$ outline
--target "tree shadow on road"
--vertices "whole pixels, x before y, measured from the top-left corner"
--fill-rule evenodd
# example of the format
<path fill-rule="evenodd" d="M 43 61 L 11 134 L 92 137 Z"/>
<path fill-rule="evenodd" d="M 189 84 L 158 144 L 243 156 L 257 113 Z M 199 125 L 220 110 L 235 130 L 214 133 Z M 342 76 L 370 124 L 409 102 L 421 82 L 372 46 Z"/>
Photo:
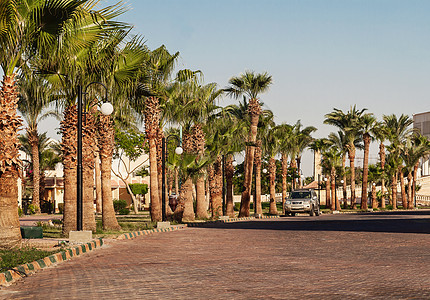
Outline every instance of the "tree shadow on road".
<path fill-rule="evenodd" d="M 407 211 L 397 212 L 385 212 L 374 214 L 367 214 L 335 215 L 316 217 L 282 217 L 278 219 L 262 219 L 258 220 L 229 223 L 208 223 L 202 227 L 209 228 L 238 229 L 267 230 L 304 231 L 339 231 L 362 232 L 376 232 L 399 233 L 415 233 L 430 234 L 430 211 Z"/>

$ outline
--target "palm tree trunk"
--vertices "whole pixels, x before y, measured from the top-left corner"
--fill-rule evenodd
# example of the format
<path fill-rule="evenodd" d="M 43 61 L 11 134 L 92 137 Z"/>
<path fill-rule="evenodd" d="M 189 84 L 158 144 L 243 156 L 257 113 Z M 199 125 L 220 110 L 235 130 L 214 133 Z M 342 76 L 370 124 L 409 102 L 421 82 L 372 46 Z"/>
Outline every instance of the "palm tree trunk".
<path fill-rule="evenodd" d="M 255 147 L 251 145 L 247 146 L 245 161 L 245 169 L 244 190 L 242 193 L 239 217 L 249 217 L 250 213 L 250 198 L 252 185 L 253 165 L 254 161 Z M 248 142 L 254 144 L 256 141 L 257 133 L 257 129 L 261 108 L 258 99 L 250 99 L 248 107 L 248 115 L 250 116 L 251 122 L 249 135 Z"/>
<path fill-rule="evenodd" d="M 150 192 L 151 214 L 151 220 L 154 222 L 161 221 L 162 217 L 158 173 L 158 164 L 157 141 L 159 127 L 160 115 L 160 111 L 159 102 L 157 98 L 153 97 L 147 97 L 145 100 L 145 106 L 143 113 L 145 117 L 145 131 L 149 146 L 150 177 Z"/>
<path fill-rule="evenodd" d="M 96 166 L 99 165 L 100 173 L 101 201 L 102 225 L 104 230 L 120 230 L 121 228 L 117 221 L 113 205 L 111 181 L 111 174 L 112 160 L 114 145 L 114 130 L 111 117 L 109 116 L 100 115 L 97 124 L 99 134 L 98 143 L 99 147 L 98 158 L 96 158 Z"/>
<path fill-rule="evenodd" d="M 402 168 L 399 169 L 400 179 L 399 177 L 401 191 L 402 203 L 402 205 L 403 209 L 407 209 L 407 201 L 405 189 L 404 178 L 404 174 Z"/>
<path fill-rule="evenodd" d="M 15 246 L 19 244 L 21 240 L 20 226 L 18 214 L 18 194 L 19 162 L 19 149 L 18 132 L 22 123 L 21 119 L 17 116 L 16 109 L 18 99 L 18 95 L 15 74 L 9 76 L 4 74 L 0 95 L 0 247 L 6 247 Z"/>
<path fill-rule="evenodd" d="M 337 199 L 336 194 L 336 187 L 335 183 L 336 177 L 336 172 L 334 167 L 333 169 L 332 167 L 330 176 L 331 188 L 331 203 L 330 208 L 333 212 L 336 208 L 336 203 Z"/>
<path fill-rule="evenodd" d="M 272 157 L 269 160 L 269 166 L 270 186 L 270 201 L 269 214 L 273 215 L 277 215 L 278 214 L 277 210 L 276 201 L 276 192 L 275 188 L 276 172 L 276 166 L 275 159 L 276 158 Z"/>
<path fill-rule="evenodd" d="M 386 207 L 385 202 L 385 177 L 384 179 L 385 171 L 385 146 L 382 142 L 379 147 L 380 149 L 379 153 L 382 172 L 381 189 L 381 208 L 385 208 Z"/>
<path fill-rule="evenodd" d="M 99 151 L 96 152 L 95 165 L 95 176 L 96 196 L 96 210 L 97 214 L 102 214 L 102 186 L 101 179 L 100 160 L 100 155 Z"/>
<path fill-rule="evenodd" d="M 64 201 L 63 226 L 63 235 L 68 237 L 69 231 L 77 229 L 77 166 L 76 160 L 77 150 L 77 143 L 76 145 L 77 137 L 77 109 L 76 105 L 69 105 L 64 112 L 64 117 L 61 123 L 62 141 L 61 140 L 63 166 L 64 188 L 63 203 Z"/>
<path fill-rule="evenodd" d="M 221 156 L 218 156 L 214 164 L 209 168 L 208 173 L 210 188 L 210 194 L 212 213 L 212 218 L 216 219 L 223 215 L 222 208 L 222 161 Z"/>
<path fill-rule="evenodd" d="M 417 171 L 419 166 L 419 162 L 418 161 L 414 167 L 413 171 L 413 175 L 412 192 L 412 198 L 415 200 L 416 198 L 416 185 L 417 175 Z M 414 202 L 414 207 L 415 205 L 415 201 Z"/>
<path fill-rule="evenodd" d="M 184 191 L 184 206 L 182 216 L 182 221 L 186 222 L 193 221 L 195 220 L 195 216 L 193 204 L 193 197 L 192 193 L 193 187 L 192 179 L 188 178 L 183 185 Z"/>
<path fill-rule="evenodd" d="M 363 168 L 362 189 L 362 197 L 361 195 L 362 202 L 361 200 L 362 205 L 361 209 L 367 210 L 368 206 L 367 205 L 368 198 L 367 194 L 368 178 L 368 167 L 369 155 L 370 137 L 368 133 L 363 134 L 364 146 L 364 153 Z"/>
<path fill-rule="evenodd" d="M 262 156 L 261 142 L 259 139 L 257 142 L 257 146 L 255 152 L 254 162 L 255 166 L 255 183 L 254 208 L 254 212 L 257 216 L 262 214 L 261 191 L 261 154 Z"/>
<path fill-rule="evenodd" d="M 159 195 L 158 180 L 157 156 L 157 151 L 155 141 L 156 140 L 152 138 L 148 138 L 149 146 L 149 151 L 150 173 L 150 192 L 151 214 L 151 219 L 153 222 L 162 221 L 162 214 L 160 205 L 161 203 Z"/>
<path fill-rule="evenodd" d="M 285 215 L 285 201 L 287 197 L 287 174 L 288 170 L 287 155 L 284 153 L 282 153 L 282 195 L 282 201 L 283 215 Z"/>
<path fill-rule="evenodd" d="M 293 158 L 291 158 L 290 167 L 292 169 L 292 173 L 295 174 L 297 170 L 296 160 Z M 296 188 L 296 184 L 295 186 L 296 180 L 293 175 L 292 182 L 292 190 L 295 190 Z"/>
<path fill-rule="evenodd" d="M 38 212 L 40 211 L 40 175 L 39 152 L 39 142 L 37 129 L 33 128 L 31 131 L 28 127 L 27 130 L 27 134 L 29 142 L 31 146 L 31 154 L 33 169 L 33 182 L 32 203 Z"/>
<path fill-rule="evenodd" d="M 350 147 L 348 154 L 350 162 L 351 176 L 351 201 L 352 209 L 356 209 L 357 207 L 356 203 L 355 186 L 355 146 L 351 146 L 353 147 Z"/>
<path fill-rule="evenodd" d="M 347 195 L 347 182 L 345 166 L 346 162 L 346 157 L 345 152 L 342 156 L 342 165 L 343 179 L 342 177 L 343 183 L 343 192 L 344 206 L 345 210 L 348 206 Z"/>
<path fill-rule="evenodd" d="M 196 214 L 197 218 L 208 218 L 209 216 L 207 210 L 205 198 L 205 180 L 204 175 L 203 175 L 196 179 Z"/>
<path fill-rule="evenodd" d="M 408 204 L 407 208 L 410 209 L 414 208 L 413 207 L 412 189 L 412 182 L 413 178 L 412 175 L 412 171 L 409 171 L 407 177 L 408 182 L 407 187 L 408 193 Z"/>
<path fill-rule="evenodd" d="M 392 203 L 393 209 L 397 209 L 397 174 L 394 174 L 392 180 Z"/>
<path fill-rule="evenodd" d="M 296 160 L 297 164 L 298 182 L 298 187 L 301 188 L 302 188 L 301 172 L 300 166 L 301 162 L 301 158 L 299 157 L 297 157 Z"/>
<path fill-rule="evenodd" d="M 378 207 L 378 203 L 376 197 L 376 184 L 375 186 L 372 182 L 372 208 L 374 209 Z"/>
<path fill-rule="evenodd" d="M 230 218 L 234 218 L 235 214 L 234 211 L 233 190 L 233 181 L 234 171 L 233 160 L 233 156 L 230 154 L 231 155 L 227 155 L 225 171 L 226 181 L 226 213 Z"/>
<path fill-rule="evenodd" d="M 329 177 L 327 181 L 325 181 L 326 187 L 326 208 L 330 208 L 331 206 L 331 198 L 330 194 L 331 190 L 330 178 Z"/>

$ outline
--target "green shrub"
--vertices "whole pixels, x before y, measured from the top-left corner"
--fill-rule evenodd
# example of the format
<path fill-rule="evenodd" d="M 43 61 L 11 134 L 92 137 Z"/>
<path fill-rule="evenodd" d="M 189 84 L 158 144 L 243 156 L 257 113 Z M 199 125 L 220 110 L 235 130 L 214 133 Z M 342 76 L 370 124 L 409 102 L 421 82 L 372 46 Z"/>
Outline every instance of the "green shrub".
<path fill-rule="evenodd" d="M 130 213 L 130 209 L 126 208 L 122 208 L 119 210 L 119 214 L 122 215 L 128 215 Z"/>
<path fill-rule="evenodd" d="M 35 214 L 35 213 L 40 211 L 39 207 L 36 205 L 30 204 L 28 207 L 28 213 L 31 215 Z"/>
<path fill-rule="evenodd" d="M 117 200 L 113 200 L 113 203 L 115 212 L 119 212 L 121 209 L 125 209 L 127 206 L 127 202 L 125 200 L 121 200 L 115 199 Z"/>
<path fill-rule="evenodd" d="M 148 193 L 148 184 L 134 183 L 133 184 L 129 184 L 129 186 L 131 190 L 134 195 L 144 195 Z"/>
<path fill-rule="evenodd" d="M 393 210 L 393 205 L 388 205 L 387 204 L 386 209 L 391 210 Z"/>
<path fill-rule="evenodd" d="M 23 211 L 21 207 L 18 207 L 18 211 L 19 217 L 22 217 L 23 215 Z"/>
<path fill-rule="evenodd" d="M 60 214 L 63 214 L 64 210 L 64 203 L 58 203 L 58 209 Z"/>

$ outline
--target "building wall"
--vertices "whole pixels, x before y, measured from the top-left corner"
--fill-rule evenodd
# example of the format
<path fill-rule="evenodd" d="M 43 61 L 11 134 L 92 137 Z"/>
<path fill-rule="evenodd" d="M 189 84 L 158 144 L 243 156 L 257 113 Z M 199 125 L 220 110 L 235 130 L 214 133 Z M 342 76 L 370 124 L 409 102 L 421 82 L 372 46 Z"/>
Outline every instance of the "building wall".
<path fill-rule="evenodd" d="M 413 114 L 413 125 L 414 129 L 418 129 L 420 133 L 428 138 L 430 138 L 430 112 L 427 112 L 423 113 Z M 430 169 L 429 158 L 424 158 L 426 159 L 421 159 L 420 162 L 418 173 L 418 177 L 425 176 L 429 176 L 430 174 Z"/>

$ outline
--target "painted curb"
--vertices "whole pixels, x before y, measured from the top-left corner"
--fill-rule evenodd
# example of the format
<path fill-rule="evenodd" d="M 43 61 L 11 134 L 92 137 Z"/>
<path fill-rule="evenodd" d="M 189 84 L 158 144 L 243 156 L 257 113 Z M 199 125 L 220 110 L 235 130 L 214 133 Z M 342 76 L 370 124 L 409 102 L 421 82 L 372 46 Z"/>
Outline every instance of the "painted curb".
<path fill-rule="evenodd" d="M 40 270 L 53 264 L 62 262 L 82 254 L 93 250 L 93 249 L 101 247 L 103 245 L 103 241 L 101 238 L 88 243 L 84 244 L 71 248 L 65 250 L 36 261 L 22 265 L 2 273 L 0 273 L 0 286 L 8 286 L 15 282 L 15 281 L 34 273 Z"/>
<path fill-rule="evenodd" d="M 202 222 L 189 222 L 185 224 L 189 227 L 196 227 L 203 226 L 208 224 L 221 223 L 228 223 L 242 221 L 252 220 L 259 219 L 277 218 L 281 217 L 279 215 L 267 216 L 264 215 L 259 218 L 251 217 L 250 217 L 232 218 L 224 220 L 217 220 Z"/>
<path fill-rule="evenodd" d="M 122 234 L 116 238 L 120 240 L 125 239 L 132 239 L 139 236 L 143 236 L 161 232 L 167 232 L 179 230 L 188 227 L 185 225 L 175 225 L 173 226 L 168 228 L 152 229 L 140 231 L 133 232 Z"/>

